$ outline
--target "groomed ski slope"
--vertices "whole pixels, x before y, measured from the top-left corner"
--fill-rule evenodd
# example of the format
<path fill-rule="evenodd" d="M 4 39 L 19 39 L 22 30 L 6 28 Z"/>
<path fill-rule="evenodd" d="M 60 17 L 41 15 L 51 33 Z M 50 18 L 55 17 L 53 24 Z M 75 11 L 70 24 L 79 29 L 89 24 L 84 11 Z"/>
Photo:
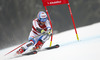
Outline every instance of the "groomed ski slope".
<path fill-rule="evenodd" d="M 53 45 L 58 44 L 61 46 L 59 48 L 45 51 L 38 52 L 37 54 L 33 55 L 28 55 L 14 58 L 10 59 L 8 59 L 12 56 L 7 57 L 6 55 L 6 57 L 4 56 L 3 55 L 16 47 L 16 46 L 2 50 L 0 50 L 0 60 L 42 60 L 40 59 L 45 60 L 100 60 L 100 23 L 95 23 L 97 24 L 93 24 L 88 26 L 77 28 L 79 39 L 79 41 L 77 41 L 76 36 L 74 29 L 67 31 L 57 34 L 54 35 L 53 39 L 53 43 L 52 43 Z M 49 43 L 50 41 L 49 40 L 44 44 L 43 48 L 48 47 L 50 43 Z"/>

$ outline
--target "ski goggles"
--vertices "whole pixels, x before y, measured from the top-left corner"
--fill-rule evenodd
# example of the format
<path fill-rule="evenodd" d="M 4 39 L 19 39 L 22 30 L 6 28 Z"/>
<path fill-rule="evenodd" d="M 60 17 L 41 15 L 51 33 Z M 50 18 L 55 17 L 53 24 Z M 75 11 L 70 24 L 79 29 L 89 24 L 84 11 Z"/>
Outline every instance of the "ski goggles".
<path fill-rule="evenodd" d="M 40 18 L 41 23 L 42 22 L 46 22 L 47 18 Z"/>

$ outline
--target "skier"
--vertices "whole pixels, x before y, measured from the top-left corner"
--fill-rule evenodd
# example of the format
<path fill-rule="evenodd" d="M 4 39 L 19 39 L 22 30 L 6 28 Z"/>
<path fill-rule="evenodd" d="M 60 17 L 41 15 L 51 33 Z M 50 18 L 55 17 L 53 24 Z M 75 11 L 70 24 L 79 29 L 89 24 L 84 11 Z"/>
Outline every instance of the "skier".
<path fill-rule="evenodd" d="M 41 48 L 45 42 L 49 39 L 52 34 L 52 30 L 50 24 L 49 25 L 49 20 L 47 19 L 47 15 L 44 11 L 40 11 L 37 16 L 37 18 L 33 20 L 32 25 L 32 29 L 29 35 L 29 36 L 28 40 L 30 40 L 15 53 L 20 54 L 21 54 L 25 51 L 31 46 L 36 46 L 31 50 L 37 50 Z"/>

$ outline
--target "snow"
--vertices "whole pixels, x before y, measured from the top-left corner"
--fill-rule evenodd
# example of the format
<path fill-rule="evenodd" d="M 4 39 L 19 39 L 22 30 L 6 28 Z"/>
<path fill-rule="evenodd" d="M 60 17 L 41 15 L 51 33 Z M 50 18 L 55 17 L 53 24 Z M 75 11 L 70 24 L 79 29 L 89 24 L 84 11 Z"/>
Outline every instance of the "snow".
<path fill-rule="evenodd" d="M 74 29 L 67 31 L 57 34 L 54 35 L 53 39 L 53 43 L 52 43 L 53 45 L 58 44 L 60 45 L 60 47 L 56 49 L 49 50 L 38 52 L 37 54 L 33 55 L 27 55 L 14 58 L 10 59 L 12 57 L 11 55 L 7 56 L 4 56 L 4 54 L 5 54 L 9 51 L 10 51 L 16 47 L 16 46 L 9 48 L 1 50 L 0 51 L 0 60 L 41 60 L 39 59 L 46 60 L 100 60 L 100 27 L 99 29 L 100 23 L 96 23 L 91 25 L 78 28 L 77 28 L 79 39 L 79 41 L 77 41 L 76 35 Z M 49 40 L 44 44 L 43 48 L 48 47 L 50 43 L 49 43 L 50 41 Z"/>

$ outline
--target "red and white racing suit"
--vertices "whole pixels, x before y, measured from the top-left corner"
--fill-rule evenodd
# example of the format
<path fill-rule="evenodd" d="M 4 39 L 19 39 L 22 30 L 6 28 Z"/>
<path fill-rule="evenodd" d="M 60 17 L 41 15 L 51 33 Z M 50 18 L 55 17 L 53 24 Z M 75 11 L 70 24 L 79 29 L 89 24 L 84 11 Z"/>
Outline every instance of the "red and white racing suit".
<path fill-rule="evenodd" d="M 28 40 L 31 40 L 32 39 L 34 41 L 34 43 L 37 43 L 38 40 L 41 39 L 44 43 L 46 40 L 48 40 L 49 36 L 46 35 L 42 35 L 42 33 L 39 32 L 36 30 L 36 28 L 39 28 L 39 29 L 44 29 L 46 32 L 48 29 L 51 29 L 51 27 L 48 20 L 45 22 L 45 24 L 43 25 L 39 23 L 39 22 L 37 18 L 33 20 L 33 22 L 32 22 L 32 29 L 29 36 L 29 39 Z M 38 37 L 36 37 L 37 35 Z M 32 38 L 34 38 L 34 40 Z M 41 35 L 42 35 L 42 36 Z"/>
<path fill-rule="evenodd" d="M 29 42 L 28 42 L 23 46 L 15 53 L 20 54 L 21 54 L 29 48 L 27 47 L 33 46 L 34 47 L 33 50 L 41 48 L 45 42 L 49 39 L 50 35 L 46 34 L 43 35 L 43 34 L 36 29 L 39 28 L 39 29 L 47 31 L 48 29 L 52 29 L 51 28 L 49 21 L 47 20 L 44 25 L 41 24 L 37 18 L 33 20 L 32 25 L 32 29 L 29 35 L 29 39 L 28 37 Z"/>
<path fill-rule="evenodd" d="M 33 20 L 32 25 L 32 29 L 29 35 L 29 39 L 28 37 L 29 42 L 25 44 L 27 45 L 24 45 L 24 48 L 27 49 L 28 47 L 29 45 L 30 47 L 30 43 L 34 45 L 40 45 L 46 42 L 50 37 L 50 35 L 45 34 L 44 36 L 41 32 L 37 31 L 37 29 L 35 28 L 44 29 L 46 32 L 48 29 L 52 29 L 51 28 L 49 21 L 49 20 L 46 21 L 44 25 L 40 24 L 37 18 Z M 40 39 L 42 42 L 43 43 L 40 43 Z"/>

